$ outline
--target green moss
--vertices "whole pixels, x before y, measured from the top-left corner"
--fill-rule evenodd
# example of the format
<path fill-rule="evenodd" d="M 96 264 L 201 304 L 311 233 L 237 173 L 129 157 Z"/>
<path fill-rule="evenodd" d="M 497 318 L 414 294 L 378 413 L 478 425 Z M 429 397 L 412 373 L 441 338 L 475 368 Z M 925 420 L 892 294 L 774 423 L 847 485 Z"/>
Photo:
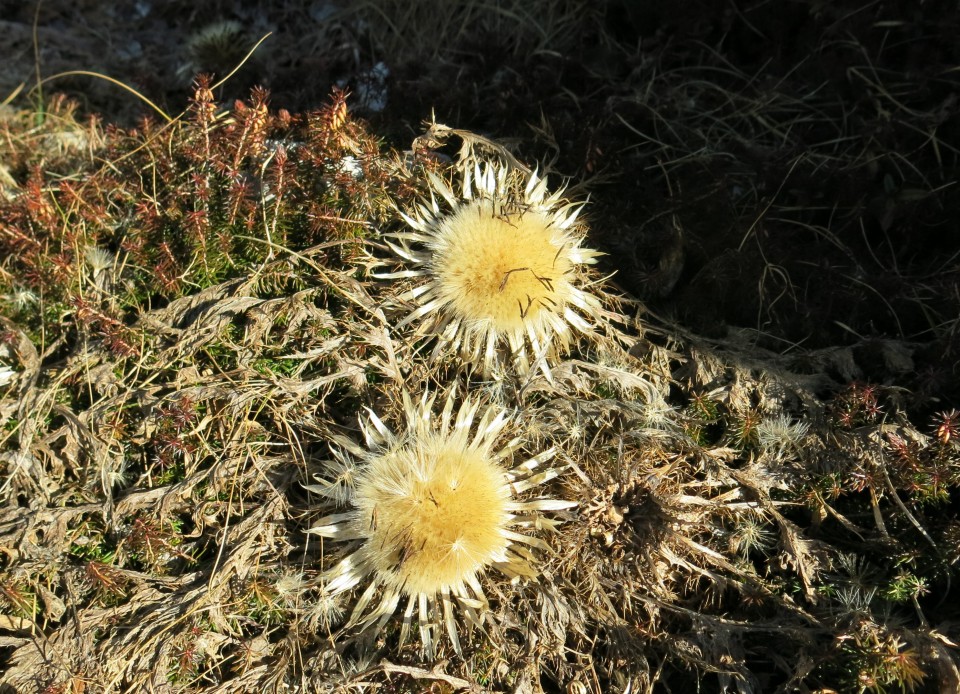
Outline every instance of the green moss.
<path fill-rule="evenodd" d="M 292 377 L 302 365 L 302 360 L 286 359 L 262 358 L 254 361 L 252 365 L 255 370 L 265 375 L 269 374 L 286 377 Z"/>

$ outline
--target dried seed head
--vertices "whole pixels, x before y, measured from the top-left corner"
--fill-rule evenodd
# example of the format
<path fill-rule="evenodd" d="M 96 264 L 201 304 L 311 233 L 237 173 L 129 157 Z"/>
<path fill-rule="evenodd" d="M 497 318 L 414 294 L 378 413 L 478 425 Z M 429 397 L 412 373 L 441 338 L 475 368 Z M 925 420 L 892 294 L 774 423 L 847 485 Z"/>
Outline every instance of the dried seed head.
<path fill-rule="evenodd" d="M 369 581 L 368 587 L 358 599 L 348 624 L 380 628 L 394 613 L 402 598 L 407 598 L 400 638 L 406 640 L 415 611 L 425 652 L 432 658 L 438 624 L 442 622 L 455 650 L 461 651 L 453 609 L 455 601 L 472 624 L 481 624 L 488 607 L 480 579 L 491 567 L 511 578 L 536 576 L 531 548 L 547 549 L 544 543 L 515 529 L 535 526 L 540 512 L 571 507 L 573 502 L 543 498 L 520 500 L 518 495 L 555 477 L 559 471 L 544 465 L 555 455 L 552 449 L 509 469 L 501 464 L 521 445 L 517 438 L 499 444 L 511 421 L 506 411 L 467 398 L 454 413 L 453 394 L 449 395 L 439 418 L 433 414 L 434 395 L 415 402 L 404 393 L 406 431 L 397 436 L 372 412 L 361 422 L 366 438 L 366 448 L 350 443 L 327 468 L 331 478 L 340 477 L 345 458 L 357 456 L 354 485 L 344 486 L 346 510 L 322 518 L 310 532 L 329 538 L 359 542 L 354 550 L 326 573 L 325 599 L 335 597 Z M 377 590 L 381 594 L 379 605 L 367 610 Z M 311 489 L 327 490 L 334 483 Z"/>
<path fill-rule="evenodd" d="M 105 271 L 113 267 L 115 259 L 112 253 L 107 250 L 97 246 L 89 246 L 84 251 L 84 259 L 95 275 Z"/>
<path fill-rule="evenodd" d="M 462 441 L 428 433 L 418 439 L 415 446 L 405 447 L 374 459 L 365 469 L 358 483 L 354 502 L 360 516 L 368 521 L 372 561 L 388 586 L 409 593 L 437 593 L 445 587 L 459 584 L 493 561 L 505 561 L 509 541 L 502 532 L 511 519 L 506 508 L 510 495 L 502 469 L 486 452 L 462 447 Z"/>
<path fill-rule="evenodd" d="M 505 360 L 523 374 L 533 366 L 549 376 L 549 363 L 570 348 L 573 331 L 591 335 L 598 317 L 605 314 L 598 297 L 583 289 L 589 283 L 585 266 L 594 263 L 599 253 L 581 246 L 584 237 L 575 224 L 582 206 L 569 203 L 562 199 L 562 191 L 547 196 L 546 180 L 534 174 L 527 176 L 505 166 L 487 163 L 486 167 L 465 167 L 459 197 L 440 177 L 430 175 L 431 201 L 412 215 L 402 215 L 414 231 L 394 235 L 398 243 L 388 242 L 398 256 L 413 264 L 413 269 L 379 275 L 386 278 L 420 278 L 419 284 L 406 295 L 418 306 L 398 325 L 418 323 L 420 333 L 439 335 L 433 355 L 434 359 L 451 350 L 489 375 Z M 436 197 L 442 198 L 450 209 L 442 211 Z"/>
<path fill-rule="evenodd" d="M 781 414 L 776 416 L 764 418 L 757 427 L 757 436 L 761 448 L 777 457 L 781 457 L 790 450 L 795 448 L 807 433 L 809 429 L 809 424 L 804 422 L 792 422 L 790 415 Z"/>

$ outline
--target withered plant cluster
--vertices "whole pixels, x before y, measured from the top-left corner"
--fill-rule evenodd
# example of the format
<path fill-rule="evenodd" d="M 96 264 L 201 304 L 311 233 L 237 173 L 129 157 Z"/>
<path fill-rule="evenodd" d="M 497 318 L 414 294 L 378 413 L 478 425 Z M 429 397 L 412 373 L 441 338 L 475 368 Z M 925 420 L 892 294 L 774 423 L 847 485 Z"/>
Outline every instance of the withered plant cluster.
<path fill-rule="evenodd" d="M 68 104 L 52 104 L 39 124 L 28 114 L 4 119 L 0 150 L 4 171 L 0 219 L 0 686 L 17 692 L 251 691 L 570 691 L 786 691 L 950 691 L 959 687 L 956 583 L 960 538 L 956 508 L 960 471 L 960 412 L 946 409 L 918 423 L 906 418 L 897 388 L 858 382 L 836 390 L 819 354 L 785 357 L 751 347 L 699 339 L 594 285 L 608 315 L 589 341 L 577 333 L 549 369 L 494 376 L 463 371 L 455 355 L 428 361 L 431 336 L 395 328 L 413 309 L 406 297 L 417 278 L 404 277 L 388 235 L 409 232 L 402 217 L 430 192 L 432 177 L 453 178 L 438 147 L 455 134 L 465 143 L 461 158 L 504 155 L 501 148 L 470 133 L 435 127 L 408 153 L 390 153 L 348 112 L 344 94 L 335 92 L 324 110 L 301 115 L 270 111 L 264 91 L 224 109 L 201 80 L 187 114 L 169 122 L 150 120 L 131 130 L 74 121 Z M 350 551 L 310 530 L 337 508 L 316 489 L 346 450 L 362 452 L 364 425 L 388 443 L 410 414 L 400 394 L 434 392 L 440 404 L 454 386 L 518 414 L 517 466 L 549 449 L 557 478 L 536 479 L 543 496 L 576 505 L 524 518 L 536 544 L 527 575 L 484 574 L 485 604 L 464 598 L 477 623 L 457 618 L 458 643 L 440 637 L 432 654 L 400 633 L 435 612 L 386 604 L 372 627 L 350 618 L 358 603 L 375 604 L 396 587 L 328 589 Z"/>

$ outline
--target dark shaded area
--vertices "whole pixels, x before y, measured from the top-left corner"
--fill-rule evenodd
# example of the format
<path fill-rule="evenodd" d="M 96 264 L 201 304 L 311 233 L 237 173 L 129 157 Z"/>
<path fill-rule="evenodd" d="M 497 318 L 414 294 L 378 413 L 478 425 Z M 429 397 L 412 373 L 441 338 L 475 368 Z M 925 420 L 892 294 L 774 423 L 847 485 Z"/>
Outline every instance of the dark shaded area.
<path fill-rule="evenodd" d="M 406 3 L 190 3 L 179 1 L 152 4 L 44 3 L 36 15 L 41 75 L 77 68 L 103 72 L 134 88 L 172 115 L 186 108 L 196 73 L 228 74 L 265 33 L 274 33 L 214 95 L 227 106 L 259 84 L 270 90 L 270 106 L 300 113 L 326 104 L 334 84 L 352 90 L 349 106 L 392 146 L 404 150 L 429 118 L 514 144 L 519 157 L 569 178 L 575 195 L 589 195 L 593 242 L 608 253 L 604 269 L 617 272 L 614 281 L 653 311 L 710 338 L 731 335 L 780 353 L 853 346 L 851 370 L 829 374 L 837 381 L 853 380 L 894 385 L 908 410 L 925 418 L 960 402 L 960 236 L 955 186 L 958 170 L 958 11 L 951 3 L 685 3 L 680 6 L 614 0 L 449 7 L 439 2 Z M 108 122 L 133 123 L 151 112 L 140 100 L 101 79 L 73 75 L 44 84 L 44 96 L 62 90 Z M 4 2 L 0 18 L 12 33 L 9 94 L 18 82 L 33 83 L 33 7 Z M 763 689 L 779 685 L 761 641 L 743 646 Z M 628 659 L 640 649 L 631 638 L 609 636 L 614 657 Z M 819 530 L 852 547 L 860 540 L 829 518 Z M 907 450 L 897 488 L 907 488 L 913 470 Z M 874 511 L 865 502 L 850 517 L 866 526 Z M 881 564 L 892 548 L 877 542 L 872 557 Z M 913 526 L 903 523 L 890 531 L 908 538 Z M 938 609 L 936 593 L 922 600 L 929 612 Z M 806 508 L 790 520 L 806 525 Z"/>
<path fill-rule="evenodd" d="M 751 330 L 753 341 L 776 350 L 856 344 L 869 337 L 913 342 L 913 366 L 906 375 L 868 358 L 858 365 L 863 380 L 900 381 L 924 402 L 956 400 L 960 297 L 956 181 L 958 9 L 947 3 L 686 3 L 679 7 L 611 0 L 601 4 L 573 2 L 451 7 L 436 3 L 253 3 L 135 3 L 105 8 L 98 3 L 44 3 L 37 14 L 42 74 L 81 68 L 103 72 L 123 81 L 174 114 L 185 107 L 196 72 L 228 73 L 263 34 L 274 32 L 216 95 L 228 104 L 260 83 L 270 89 L 272 106 L 297 111 L 318 108 L 336 83 L 352 89 L 351 107 L 398 148 L 406 147 L 428 118 L 515 143 L 521 158 L 544 163 L 590 192 L 593 234 L 622 288 L 701 333 L 720 337 L 731 328 Z M 64 90 L 109 120 L 130 121 L 146 111 L 142 103 L 105 81 L 74 75 L 46 83 L 44 91 Z M 6 2 L 0 19 L 30 33 L 35 8 Z M 20 46 L 20 62 L 23 82 L 33 79 L 32 46 Z"/>

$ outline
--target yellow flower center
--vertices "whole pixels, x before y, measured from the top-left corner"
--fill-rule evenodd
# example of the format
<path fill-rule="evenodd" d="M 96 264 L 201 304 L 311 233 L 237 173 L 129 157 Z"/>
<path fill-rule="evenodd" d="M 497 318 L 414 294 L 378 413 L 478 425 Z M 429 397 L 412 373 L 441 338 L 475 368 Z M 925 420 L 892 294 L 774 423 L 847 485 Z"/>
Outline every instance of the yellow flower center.
<path fill-rule="evenodd" d="M 534 321 L 541 311 L 561 311 L 569 292 L 567 275 L 572 266 L 567 249 L 556 229 L 552 228 L 547 217 L 538 212 L 500 212 L 491 200 L 483 200 L 464 206 L 444 222 L 439 237 L 435 266 L 441 295 L 460 318 L 488 322 L 499 333 L 522 331 L 525 321 Z"/>
<path fill-rule="evenodd" d="M 395 451 L 373 461 L 358 483 L 355 498 L 362 521 L 370 528 L 365 551 L 380 575 L 407 594 L 435 594 L 443 588 L 457 585 L 491 561 L 501 556 L 508 543 L 501 531 L 509 520 L 505 508 L 510 493 L 502 469 L 480 451 L 453 445 L 444 438 L 434 435 L 420 439 L 409 447 Z"/>

